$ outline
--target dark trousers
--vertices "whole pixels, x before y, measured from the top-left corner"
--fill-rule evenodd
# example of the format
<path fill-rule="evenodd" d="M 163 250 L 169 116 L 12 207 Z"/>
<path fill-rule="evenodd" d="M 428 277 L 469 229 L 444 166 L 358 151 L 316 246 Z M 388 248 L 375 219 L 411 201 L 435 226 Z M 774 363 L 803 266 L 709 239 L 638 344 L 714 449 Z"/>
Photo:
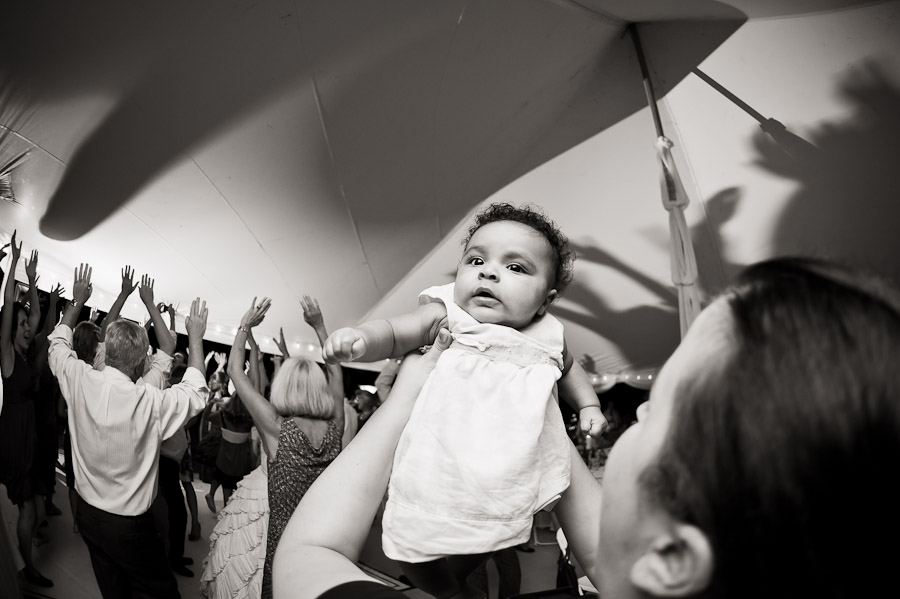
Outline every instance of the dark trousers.
<path fill-rule="evenodd" d="M 179 564 L 184 553 L 186 528 L 188 518 L 180 480 L 180 464 L 173 459 L 161 456 L 159 462 L 159 492 L 166 504 L 168 516 L 168 559 L 174 564 Z"/>
<path fill-rule="evenodd" d="M 137 516 L 122 516 L 109 513 L 94 507 L 79 497 L 78 502 L 77 521 L 81 535 L 89 550 L 92 565 L 99 588 L 104 599 L 139 598 L 180 599 L 177 583 L 167 561 L 162 543 L 157 534 L 150 512 Z"/>
<path fill-rule="evenodd" d="M 499 577 L 499 584 L 498 595 L 499 599 L 504 599 L 520 594 L 521 570 L 518 556 L 514 546 L 491 553 L 488 559 L 494 561 Z M 489 597 L 486 563 L 480 566 L 469 575 L 468 580 L 469 584 L 478 589 L 484 591 Z"/>

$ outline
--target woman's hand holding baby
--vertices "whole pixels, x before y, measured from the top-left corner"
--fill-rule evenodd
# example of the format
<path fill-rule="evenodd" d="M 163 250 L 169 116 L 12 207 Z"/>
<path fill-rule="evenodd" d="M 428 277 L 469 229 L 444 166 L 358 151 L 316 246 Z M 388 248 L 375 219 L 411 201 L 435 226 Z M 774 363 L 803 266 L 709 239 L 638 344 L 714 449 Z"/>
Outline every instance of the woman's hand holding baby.
<path fill-rule="evenodd" d="M 332 364 L 344 361 L 352 361 L 364 355 L 366 351 L 366 340 L 359 330 L 347 327 L 336 330 L 327 338 L 323 348 L 323 357 L 325 361 Z"/>
<path fill-rule="evenodd" d="M 603 414 L 599 405 L 590 405 L 582 407 L 579 411 L 579 425 L 582 432 L 586 435 L 593 437 L 599 436 L 608 426 L 608 422 Z"/>

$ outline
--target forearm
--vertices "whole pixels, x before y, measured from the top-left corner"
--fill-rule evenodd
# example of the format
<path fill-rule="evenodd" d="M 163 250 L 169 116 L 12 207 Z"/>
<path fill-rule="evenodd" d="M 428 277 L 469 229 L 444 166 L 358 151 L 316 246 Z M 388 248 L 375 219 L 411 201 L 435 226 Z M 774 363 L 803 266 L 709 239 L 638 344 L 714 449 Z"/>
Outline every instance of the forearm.
<path fill-rule="evenodd" d="M 357 332 L 365 341 L 365 351 L 357 360 L 373 361 L 388 358 L 393 356 L 395 349 L 394 329 L 388 320 L 373 320 L 365 323 L 356 328 Z"/>
<path fill-rule="evenodd" d="M 201 335 L 192 334 L 189 330 L 189 347 L 188 366 L 196 369 L 205 375 L 205 364 L 203 358 L 203 339 Z"/>
<path fill-rule="evenodd" d="M 575 447 L 570 444 L 570 449 L 572 469 L 570 486 L 563 494 L 554 510 L 570 548 L 576 559 L 593 583 L 597 583 L 594 568 L 597 563 L 599 541 L 600 521 L 602 509 L 602 487 L 590 472 Z"/>
<path fill-rule="evenodd" d="M 67 306 L 60 324 L 63 324 L 74 330 L 77 323 L 78 316 L 80 315 L 83 305 L 79 300 L 73 299 Z"/>
<path fill-rule="evenodd" d="M 123 291 L 119 294 L 109 310 L 107 314 L 101 322 L 100 329 L 101 327 L 101 340 L 105 338 L 105 333 L 110 323 L 111 323 L 118 319 L 122 309 L 130 294 Z"/>
<path fill-rule="evenodd" d="M 247 337 L 247 332 L 239 329 L 235 337 L 229 357 L 227 370 L 236 390 L 245 406 L 249 411 L 260 431 L 265 436 L 274 436 L 277 440 L 277 415 L 273 407 L 259 392 L 248 375 L 244 372 L 245 348 Z"/>
<path fill-rule="evenodd" d="M 255 389 L 259 390 L 259 348 L 252 336 L 253 335 L 248 335 L 248 340 L 250 343 L 250 351 L 248 375 L 252 384 Z"/>
<path fill-rule="evenodd" d="M 57 305 L 57 296 L 51 292 L 48 303 L 47 311 L 47 315 L 45 319 L 44 326 L 41 333 L 46 336 L 53 330 L 55 323 L 54 323 Z"/>
<path fill-rule="evenodd" d="M 588 376 L 581 365 L 577 361 L 573 361 L 572 365 L 561 377 L 558 382 L 558 387 L 560 398 L 567 402 L 573 408 L 579 410 L 585 407 L 591 406 L 595 406 L 599 407 L 600 402 Z"/>
<path fill-rule="evenodd" d="M 176 343 L 169 331 L 161 314 L 154 304 L 145 302 L 145 306 L 151 319 L 152 324 L 156 331 L 156 335 L 160 350 L 169 355 L 173 355 L 176 345 Z"/>
<path fill-rule="evenodd" d="M 41 315 L 40 303 L 38 289 L 35 281 L 29 281 L 29 304 L 30 306 L 28 322 L 32 331 L 37 331 L 40 323 Z"/>

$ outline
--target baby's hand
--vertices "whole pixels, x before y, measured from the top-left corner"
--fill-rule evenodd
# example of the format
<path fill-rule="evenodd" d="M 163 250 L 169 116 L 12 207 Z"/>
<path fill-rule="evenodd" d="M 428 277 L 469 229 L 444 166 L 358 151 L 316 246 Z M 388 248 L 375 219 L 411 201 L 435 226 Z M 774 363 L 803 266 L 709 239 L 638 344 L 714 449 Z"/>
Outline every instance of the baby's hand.
<path fill-rule="evenodd" d="M 608 423 L 599 406 L 589 406 L 582 408 L 579 412 L 579 423 L 581 431 L 586 435 L 593 437 L 597 437 L 608 427 Z"/>
<path fill-rule="evenodd" d="M 323 346 L 323 357 L 327 363 L 335 364 L 344 361 L 352 361 L 364 354 L 366 349 L 366 342 L 364 337 L 354 328 L 341 328 L 329 335 Z"/>

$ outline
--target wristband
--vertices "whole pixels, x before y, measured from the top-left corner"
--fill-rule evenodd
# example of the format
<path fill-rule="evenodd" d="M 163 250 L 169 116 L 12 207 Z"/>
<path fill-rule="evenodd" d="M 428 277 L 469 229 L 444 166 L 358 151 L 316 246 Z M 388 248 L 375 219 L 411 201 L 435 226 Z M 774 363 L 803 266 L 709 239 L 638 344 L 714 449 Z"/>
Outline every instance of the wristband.
<path fill-rule="evenodd" d="M 250 330 L 246 325 L 243 325 L 239 326 L 238 330 L 249 334 Z"/>
<path fill-rule="evenodd" d="M 600 408 L 600 405 L 588 405 L 580 408 L 579 407 L 579 411 L 580 411 L 587 408 Z"/>

